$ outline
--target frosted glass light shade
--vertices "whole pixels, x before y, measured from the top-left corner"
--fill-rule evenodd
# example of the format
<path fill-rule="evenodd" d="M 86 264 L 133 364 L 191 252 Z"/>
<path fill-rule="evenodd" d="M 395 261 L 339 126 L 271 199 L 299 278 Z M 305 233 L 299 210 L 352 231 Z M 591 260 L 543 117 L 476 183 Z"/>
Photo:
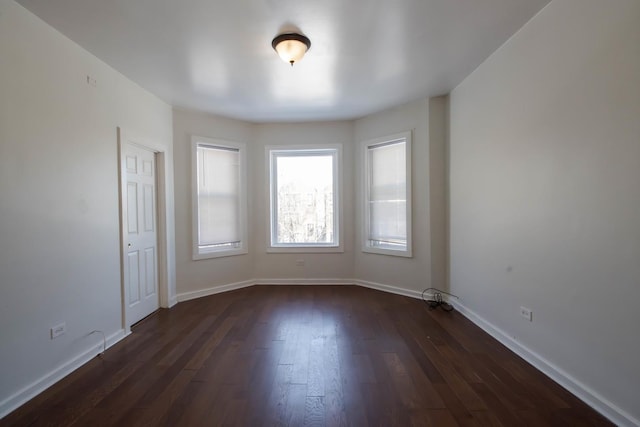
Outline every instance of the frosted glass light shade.
<path fill-rule="evenodd" d="M 302 35 L 293 33 L 291 34 L 282 34 L 273 39 L 272 46 L 276 51 L 282 60 L 292 65 L 301 60 L 309 48 L 311 44 L 309 39 Z"/>

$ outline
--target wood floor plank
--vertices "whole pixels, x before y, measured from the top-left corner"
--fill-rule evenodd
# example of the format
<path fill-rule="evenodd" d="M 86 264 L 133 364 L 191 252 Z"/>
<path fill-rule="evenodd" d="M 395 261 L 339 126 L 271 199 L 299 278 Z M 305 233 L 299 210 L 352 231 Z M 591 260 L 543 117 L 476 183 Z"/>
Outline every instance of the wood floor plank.
<path fill-rule="evenodd" d="M 209 357 L 211 357 L 213 351 L 221 342 L 236 322 L 237 317 L 231 316 L 224 319 L 217 329 L 212 333 L 197 353 L 191 359 L 184 369 L 193 370 L 197 370 L 201 368 Z"/>
<path fill-rule="evenodd" d="M 185 387 L 180 394 L 174 401 L 158 424 L 160 426 L 174 426 L 183 425 L 178 422 L 185 416 L 185 413 L 192 413 L 194 405 L 193 404 L 196 397 L 206 395 L 206 389 L 207 383 L 191 380 Z"/>
<path fill-rule="evenodd" d="M 367 418 L 365 410 L 365 406 L 361 391 L 361 384 L 371 387 L 375 387 L 375 377 L 366 355 L 358 354 L 353 354 L 345 338 L 341 336 L 336 338 L 337 349 L 340 368 L 340 377 L 342 389 L 342 401 L 347 419 L 347 424 L 353 426 L 358 426 L 367 425 Z M 364 375 L 362 369 L 365 364 L 365 358 L 367 366 Z"/>
<path fill-rule="evenodd" d="M 318 427 L 325 426 L 325 414 L 324 405 L 322 397 L 314 396 L 307 396 L 305 403 L 305 412 L 303 426 Z"/>
<path fill-rule="evenodd" d="M 445 408 L 444 404 L 441 398 L 437 392 L 429 382 L 425 380 L 423 374 L 418 372 L 416 376 L 410 376 L 406 365 L 396 353 L 384 353 L 383 358 L 391 374 L 393 383 L 396 388 L 398 395 L 402 396 L 402 401 L 405 406 L 412 409 Z"/>
<path fill-rule="evenodd" d="M 205 316 L 200 322 L 183 337 L 180 340 L 181 345 L 177 346 L 172 346 L 162 359 L 157 362 L 157 366 L 170 366 L 174 364 L 195 341 L 203 339 L 203 334 L 216 319 L 214 316 Z"/>
<path fill-rule="evenodd" d="M 228 341 L 226 344 L 216 351 L 213 352 L 201 368 L 197 370 L 193 380 L 200 381 L 222 383 L 224 378 L 237 367 L 237 360 L 238 360 L 242 343 L 237 341 Z"/>
<path fill-rule="evenodd" d="M 422 301 L 355 286 L 265 286 L 261 285 L 184 302 L 171 309 L 163 309 L 134 326 L 133 334 L 1 420 L 0 426 L 257 426 L 492 426 L 611 426 L 607 420 L 456 312 L 429 309 Z"/>
<path fill-rule="evenodd" d="M 522 425 L 524 424 L 524 420 L 518 417 L 516 412 L 504 404 L 502 398 L 505 396 L 498 396 L 488 387 L 483 383 L 473 383 L 471 385 L 479 396 L 481 397 L 489 409 L 500 421 L 505 426 L 511 426 Z"/>
<path fill-rule="evenodd" d="M 292 365 L 278 365 L 276 369 L 276 375 L 266 408 L 264 419 L 270 425 L 284 426 L 288 425 L 287 406 L 290 388 L 292 369 Z"/>
<path fill-rule="evenodd" d="M 430 337 L 426 336 L 416 341 L 416 343 L 430 361 L 438 370 L 441 376 L 457 395 L 468 410 L 483 410 L 487 407 L 470 385 L 470 383 L 474 383 L 479 381 L 478 377 L 473 377 L 473 381 L 468 381 L 468 375 L 466 380 L 456 369 L 456 366 L 440 352 L 436 346 L 432 344 Z M 407 325 L 407 327 L 410 331 L 413 326 Z M 419 336 L 417 331 L 413 332 Z"/>
<path fill-rule="evenodd" d="M 293 368 L 292 378 L 291 382 L 295 384 L 307 384 L 309 369 L 309 354 L 311 345 L 312 337 L 308 328 L 303 323 L 300 333 L 296 342 L 294 359 L 292 364 Z"/>
<path fill-rule="evenodd" d="M 326 336 L 323 357 L 323 366 L 324 386 L 325 419 L 328 426 L 343 426 L 347 425 L 347 418 L 342 380 L 343 376 L 338 351 L 337 338 L 335 334 L 330 334 L 333 328 L 325 328 Z"/>
<path fill-rule="evenodd" d="M 445 405 L 457 423 L 462 427 L 471 427 L 476 425 L 477 423 L 472 414 L 462 402 L 449 386 L 449 384 L 439 383 L 434 385 Z"/>
<path fill-rule="evenodd" d="M 320 397 L 325 396 L 325 383 L 324 358 L 325 357 L 324 338 L 320 336 L 317 336 L 312 338 L 311 342 L 309 344 L 309 352 L 307 370 L 307 396 Z"/>
<path fill-rule="evenodd" d="M 184 426 L 202 426 L 207 425 L 207 421 L 214 405 L 218 396 L 223 389 L 221 384 L 211 381 L 207 382 L 197 381 L 192 381 L 186 388 L 182 395 L 177 401 L 179 410 L 172 414 L 171 413 L 175 406 L 170 409 L 171 418 L 167 418 L 167 425 Z M 169 424 L 169 420 L 173 420 L 174 424 Z"/>
<path fill-rule="evenodd" d="M 247 401 L 248 412 L 247 417 L 248 425 L 258 425 L 263 422 L 264 416 L 270 409 L 268 404 L 276 378 L 278 363 L 283 346 L 281 341 L 275 341 L 273 347 L 266 349 L 256 349 L 255 353 L 259 356 L 252 373 L 252 377 L 247 389 L 252 391 L 248 394 Z"/>
<path fill-rule="evenodd" d="M 286 410 L 286 426 L 299 426 L 303 425 L 305 419 L 306 391 L 307 387 L 306 384 L 289 384 L 288 389 L 288 396 Z"/>
<path fill-rule="evenodd" d="M 189 384 L 195 372 L 193 371 L 182 370 L 171 382 L 164 387 L 161 393 L 157 395 L 153 402 L 148 407 L 136 407 L 132 409 L 123 417 L 119 421 L 120 425 L 135 426 L 159 425 L 164 416 Z"/>

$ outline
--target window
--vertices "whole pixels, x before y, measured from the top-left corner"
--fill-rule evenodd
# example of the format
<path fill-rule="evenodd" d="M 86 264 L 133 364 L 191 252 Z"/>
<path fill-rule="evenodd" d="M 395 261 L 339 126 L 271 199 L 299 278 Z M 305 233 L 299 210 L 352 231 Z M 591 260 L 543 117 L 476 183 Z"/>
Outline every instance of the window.
<path fill-rule="evenodd" d="M 244 144 L 234 143 L 193 136 L 192 141 L 193 201 L 193 259 L 200 259 L 234 255 L 247 253 L 246 234 L 246 185 L 245 148 Z"/>
<path fill-rule="evenodd" d="M 364 236 L 363 251 L 375 253 L 408 257 L 412 257 L 411 242 L 411 132 L 401 134 L 366 142 L 364 148 L 365 179 Z"/>
<path fill-rule="evenodd" d="M 269 252 L 289 252 L 294 251 L 317 252 L 337 252 L 342 250 L 341 241 L 339 234 L 340 226 L 339 162 L 341 149 L 337 145 L 319 148 L 291 148 L 267 147 L 269 178 L 270 210 L 270 245 Z"/>

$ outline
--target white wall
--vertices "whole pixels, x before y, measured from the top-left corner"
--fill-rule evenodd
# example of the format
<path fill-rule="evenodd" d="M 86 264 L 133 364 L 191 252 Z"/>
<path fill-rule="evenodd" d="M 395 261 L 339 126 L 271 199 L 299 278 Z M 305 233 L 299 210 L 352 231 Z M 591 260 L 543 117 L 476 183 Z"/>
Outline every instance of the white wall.
<path fill-rule="evenodd" d="M 448 161 L 448 119 L 449 101 L 447 96 L 429 98 L 429 209 L 431 256 L 431 287 L 447 291 L 449 290 L 448 263 L 448 173 L 447 167 Z"/>
<path fill-rule="evenodd" d="M 174 142 L 175 157 L 177 278 L 179 299 L 186 299 L 253 283 L 254 280 L 325 279 L 353 279 L 353 213 L 352 122 L 299 123 L 293 124 L 255 124 L 197 112 L 174 109 Z M 269 145 L 307 145 L 312 144 L 343 144 L 343 218 L 345 249 L 344 253 L 276 253 L 267 253 L 268 200 L 267 193 L 267 176 L 265 147 Z M 248 157 L 248 217 L 249 253 L 245 255 L 193 261 L 191 257 L 191 189 L 190 136 L 195 135 L 247 143 Z M 304 260 L 304 266 L 295 265 L 297 260 Z"/>
<path fill-rule="evenodd" d="M 0 0 L 0 391 L 0 416 L 56 377 L 56 370 L 102 341 L 99 335 L 87 336 L 90 331 L 98 329 L 113 337 L 122 336 L 117 151 L 117 126 L 142 135 L 165 147 L 169 167 L 167 184 L 172 195 L 172 120 L 169 106 L 132 83 L 12 1 Z M 66 334 L 54 340 L 49 340 L 49 327 L 64 321 L 67 327 Z M 173 200 L 169 197 L 167 223 L 169 246 L 173 247 Z M 175 274 L 172 267 L 168 274 L 171 287 L 175 287 Z M 87 74 L 97 80 L 96 88 L 86 84 Z M 173 264 L 171 248 L 169 264 Z"/>
<path fill-rule="evenodd" d="M 362 233 L 363 185 L 362 181 L 363 157 L 360 149 L 356 150 L 356 230 L 355 277 L 366 282 L 401 288 L 408 291 L 419 292 L 431 286 L 431 255 L 429 205 L 429 161 L 429 99 L 422 99 L 417 101 L 390 109 L 355 121 L 354 138 L 359 144 L 371 139 L 395 134 L 409 130 L 412 130 L 412 183 L 413 201 L 412 210 L 413 258 L 406 258 L 382 255 L 362 252 Z"/>
<path fill-rule="evenodd" d="M 253 124 L 201 113 L 174 110 L 176 194 L 176 216 L 177 278 L 179 299 L 186 299 L 253 283 L 355 282 L 371 285 L 383 285 L 385 289 L 416 296 L 435 281 L 439 287 L 446 287 L 446 245 L 445 148 L 447 99 L 443 97 L 430 100 L 423 99 L 354 121 L 280 124 Z M 344 253 L 267 253 L 269 208 L 267 165 L 265 147 L 271 145 L 341 144 L 343 148 L 342 188 Z M 249 180 L 249 254 L 208 260 L 191 261 L 191 203 L 189 140 L 191 134 L 243 142 L 248 144 Z M 362 223 L 361 200 L 362 157 L 357 145 L 363 141 L 400 132 L 413 129 L 413 259 L 362 253 L 360 239 Z M 430 148 L 429 114 L 434 118 L 433 142 Z M 431 242 L 430 229 L 431 225 L 438 228 Z M 304 260 L 304 266 L 297 265 L 298 260 Z M 431 170 L 435 172 L 432 180 L 429 175 Z"/>
<path fill-rule="evenodd" d="M 191 203 L 192 199 L 191 170 L 191 136 L 195 135 L 237 142 L 246 143 L 249 152 L 253 138 L 253 126 L 249 123 L 208 114 L 174 109 L 173 116 L 174 142 L 176 240 L 176 271 L 179 299 L 191 298 L 201 295 L 201 291 L 245 281 L 253 278 L 254 253 L 250 249 L 248 254 L 235 256 L 192 261 L 192 216 Z M 248 220 L 250 225 L 255 216 L 252 198 L 254 190 L 251 184 L 252 169 L 249 169 L 249 178 Z M 255 239 L 251 225 L 248 229 L 250 246 Z"/>
<path fill-rule="evenodd" d="M 256 125 L 255 141 L 250 152 L 254 174 L 252 182 L 255 193 L 255 215 L 252 227 L 254 231 L 252 250 L 256 255 L 255 278 L 260 280 L 267 279 L 353 279 L 354 234 L 353 151 L 352 134 L 353 126 L 351 121 L 333 122 L 285 124 L 266 124 Z M 344 253 L 267 253 L 268 235 L 269 202 L 267 189 L 268 175 L 265 147 L 272 145 L 313 145 L 316 144 L 341 144 L 343 153 L 342 187 L 343 191 L 342 202 Z M 304 266 L 296 266 L 296 260 L 304 260 Z"/>
<path fill-rule="evenodd" d="M 462 297 L 462 304 L 493 328 L 537 358 L 569 386 L 620 424 L 640 423 L 640 310 L 636 307 L 640 297 L 640 4 L 636 0 L 554 0 L 450 94 L 451 187 L 451 290 Z M 531 324 L 518 315 L 520 305 L 534 310 Z"/>
<path fill-rule="evenodd" d="M 179 299 L 187 299 L 257 282 L 261 283 L 354 282 L 375 286 L 382 285 L 385 289 L 414 296 L 432 285 L 446 289 L 446 194 L 445 190 L 446 126 L 447 97 L 423 99 L 354 121 L 280 124 L 254 124 L 190 111 L 174 110 L 174 134 L 175 138 L 177 277 Z M 343 150 L 342 186 L 344 253 L 267 253 L 269 208 L 267 165 L 265 147 L 271 145 L 297 146 L 316 144 L 342 144 Z M 191 261 L 191 233 L 190 138 L 192 134 L 247 143 L 249 168 L 249 254 L 208 260 Z M 358 146 L 361 141 L 406 131 L 413 130 L 413 259 L 361 253 L 362 205 L 362 156 Z M 431 226 L 438 228 L 431 238 Z M 429 126 L 430 115 L 433 120 L 431 132 Z M 297 265 L 298 260 L 304 260 L 304 266 Z"/>

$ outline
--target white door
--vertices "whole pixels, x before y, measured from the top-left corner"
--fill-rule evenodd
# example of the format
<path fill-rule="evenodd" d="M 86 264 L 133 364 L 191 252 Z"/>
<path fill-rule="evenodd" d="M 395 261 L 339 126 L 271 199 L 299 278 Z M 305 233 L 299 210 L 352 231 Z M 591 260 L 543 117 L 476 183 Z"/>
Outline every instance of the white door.
<path fill-rule="evenodd" d="M 124 246 L 123 272 L 125 316 L 127 327 L 154 312 L 159 308 L 158 288 L 158 273 L 156 201 L 156 174 L 155 153 L 123 141 L 121 146 L 122 154 L 122 171 L 124 184 L 122 189 L 123 241 Z"/>

